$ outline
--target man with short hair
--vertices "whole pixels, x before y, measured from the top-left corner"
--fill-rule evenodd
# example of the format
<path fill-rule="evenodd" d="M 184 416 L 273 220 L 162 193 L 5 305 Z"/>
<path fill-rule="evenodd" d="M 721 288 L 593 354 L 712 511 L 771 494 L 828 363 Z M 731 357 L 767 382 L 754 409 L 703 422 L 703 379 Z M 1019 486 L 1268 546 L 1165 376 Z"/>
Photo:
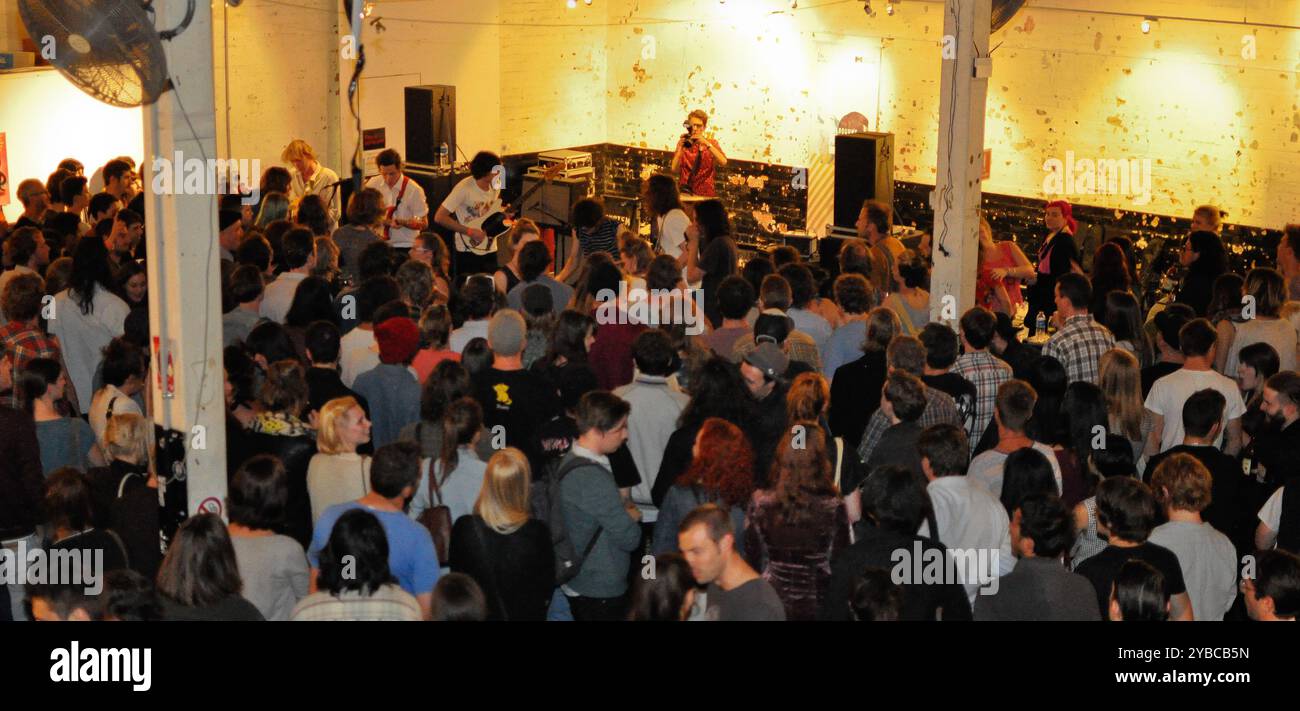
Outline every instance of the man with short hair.
<path fill-rule="evenodd" d="M 975 405 L 974 428 L 969 431 L 973 451 L 992 420 L 998 388 L 1013 377 L 1012 368 L 991 354 L 988 349 L 993 337 L 996 325 L 996 316 L 989 310 L 979 305 L 965 312 L 960 320 L 962 344 L 966 352 L 958 358 L 952 368 L 952 372 L 963 377 L 974 385 L 977 393 Z"/>
<path fill-rule="evenodd" d="M 304 376 L 308 387 L 308 412 L 318 411 L 330 400 L 342 397 L 354 397 L 369 416 L 369 401 L 344 385 L 339 374 L 340 335 L 337 325 L 328 321 L 315 321 L 307 327 L 304 340 L 306 354 L 309 365 Z"/>
<path fill-rule="evenodd" d="M 1043 454 L 1052 467 L 1058 493 L 1062 490 L 1062 475 L 1059 463 L 1052 447 L 1046 444 L 1034 441 L 1026 433 L 1027 424 L 1032 416 L 1037 402 L 1037 393 L 1028 382 L 1013 379 L 999 386 L 995 400 L 994 418 L 998 439 L 996 446 L 977 455 L 971 462 L 967 472 L 967 478 L 981 485 L 993 496 L 1000 499 L 1004 480 L 1004 464 L 1011 453 L 1030 446 Z"/>
<path fill-rule="evenodd" d="M 698 507 L 686 516 L 679 528 L 678 543 L 697 583 L 707 586 L 704 619 L 715 621 L 786 621 L 784 604 L 771 584 L 762 578 L 735 549 L 736 536 L 729 513 L 716 504 L 710 503 Z"/>
<path fill-rule="evenodd" d="M 308 553 L 311 570 L 310 590 L 314 593 L 320 564 L 320 552 L 328 542 L 335 523 L 346 512 L 355 509 L 367 510 L 379 519 L 388 540 L 390 569 L 402 589 L 417 598 L 425 621 L 431 619 L 432 593 L 440 575 L 440 565 L 432 537 L 427 529 L 407 516 L 404 509 L 415 493 L 420 477 L 420 451 L 418 445 L 408 442 L 397 442 L 377 449 L 370 468 L 369 493 L 357 500 L 328 507 L 317 521 Z"/>
<path fill-rule="evenodd" d="M 932 530 L 929 520 L 920 527 L 919 535 L 932 537 L 957 555 L 965 555 L 986 565 L 956 565 L 958 581 L 965 586 L 969 601 L 973 606 L 982 586 L 999 583 L 993 578 L 1011 573 L 1016 563 L 1012 553 L 1008 515 L 1000 501 L 965 475 L 969 459 L 969 447 L 963 430 L 956 424 L 940 424 L 925 429 L 918 442 L 923 473 L 929 483 L 926 488 L 932 503 L 936 530 Z"/>
<path fill-rule="evenodd" d="M 39 276 L 49 260 L 49 251 L 42 231 L 35 227 L 20 227 L 11 231 L 5 240 L 3 248 L 5 262 L 13 265 L 13 268 L 0 274 L 0 294 L 2 294 L 10 280 L 22 274 Z M 0 310 L 0 324 L 5 323 L 10 319 L 3 310 Z"/>
<path fill-rule="evenodd" d="M 310 274 L 315 260 L 315 240 L 310 230 L 303 227 L 296 227 L 287 231 L 282 237 L 282 247 L 288 271 L 282 273 L 265 287 L 265 295 L 260 307 L 260 313 L 262 317 L 283 325 L 287 316 L 298 287 Z"/>
<path fill-rule="evenodd" d="M 870 460 L 866 462 L 866 470 L 871 471 L 881 466 L 891 465 L 903 467 L 921 477 L 923 473 L 917 448 L 922 429 L 917 422 L 925 408 L 927 386 L 917 377 L 900 369 L 889 374 L 882 390 L 880 406 L 892 424 L 883 434 Z"/>
<path fill-rule="evenodd" d="M 730 275 L 722 280 L 715 295 L 719 303 L 719 311 L 723 319 L 721 325 L 702 338 L 713 354 L 730 360 L 734 352 L 734 346 L 737 341 L 752 336 L 752 326 L 745 320 L 756 298 L 753 288 L 746 279 L 738 275 Z"/>
<path fill-rule="evenodd" d="M 31 622 L 94 621 L 99 619 L 101 603 L 98 595 L 91 595 L 86 592 L 87 585 L 78 583 L 34 583 L 26 586 L 26 595 L 30 609 Z"/>
<path fill-rule="evenodd" d="M 0 326 L 0 352 L 9 358 L 14 372 L 21 372 L 33 359 L 44 358 L 63 364 L 62 351 L 58 339 L 47 334 L 40 324 L 41 310 L 45 302 L 44 282 L 36 273 L 21 273 L 7 281 L 0 295 L 0 306 L 9 319 Z M 75 388 L 65 388 L 65 396 L 75 407 L 77 402 Z M 7 405 L 11 400 L 7 394 L 3 400 Z M 11 402 L 18 404 L 17 392 Z"/>
<path fill-rule="evenodd" d="M 633 382 L 615 389 L 614 394 L 629 403 L 631 410 L 628 421 L 628 446 L 642 480 L 631 491 L 631 500 L 642 512 L 642 526 L 648 539 L 658 512 L 651 495 L 668 441 L 677 427 L 677 420 L 689 401 L 689 397 L 670 384 L 668 378 L 673 372 L 675 354 L 669 336 L 659 328 L 641 332 L 633 343 L 633 355 L 636 366 Z"/>
<path fill-rule="evenodd" d="M 859 238 L 865 240 L 870 247 L 872 267 L 871 282 L 886 291 L 892 292 L 897 290 L 898 285 L 893 275 L 895 265 L 905 249 L 900 240 L 892 236 L 892 207 L 876 200 L 868 200 L 864 202 L 855 226 Z"/>
<path fill-rule="evenodd" d="M 143 234 L 144 228 L 144 220 L 139 214 L 129 209 L 122 209 L 117 212 L 114 218 L 112 229 L 108 237 L 105 241 L 105 246 L 109 256 L 110 265 L 116 278 L 125 263 L 133 259 L 133 254 Z"/>
<path fill-rule="evenodd" d="M 976 404 L 979 394 L 974 384 L 961 374 L 952 371 L 960 352 L 960 341 L 956 333 L 944 323 L 932 322 L 925 325 L 917 335 L 925 350 L 924 374 L 921 380 L 927 385 L 951 396 L 962 419 L 964 428 L 973 445 L 978 442 L 983 432 L 976 429 Z"/>
<path fill-rule="evenodd" d="M 223 337 L 223 347 L 229 347 L 245 340 L 254 327 L 263 320 L 261 316 L 261 306 L 264 296 L 263 272 L 254 265 L 244 264 L 235 268 L 230 277 L 230 295 L 236 303 L 236 307 L 222 316 Z"/>
<path fill-rule="evenodd" d="M 1064 621 L 1097 621 L 1101 619 L 1093 589 L 1087 579 L 1066 569 L 1062 558 L 1070 548 L 1074 535 L 1074 521 L 1071 514 L 1057 496 L 1040 494 L 1026 498 L 1015 511 L 1010 521 L 1010 533 L 1017 562 L 1014 570 L 1002 578 L 995 593 L 978 597 L 974 606 L 975 621 Z"/>
<path fill-rule="evenodd" d="M 918 339 L 908 336 L 894 336 L 885 352 L 889 370 L 899 369 L 919 377 L 923 375 L 926 361 L 926 350 Z M 925 392 L 926 406 L 918 422 L 923 429 L 937 424 L 951 424 L 962 429 L 962 418 L 951 396 L 933 387 L 927 387 Z M 890 425 L 888 416 L 877 408 L 869 419 L 857 451 L 862 462 L 869 461 L 884 432 Z"/>
<path fill-rule="evenodd" d="M 136 178 L 134 168 L 130 162 L 120 157 L 107 162 L 102 169 L 102 173 L 104 184 L 103 191 L 112 195 L 124 206 L 134 198 L 134 186 Z"/>
<path fill-rule="evenodd" d="M 498 261 L 498 245 L 495 236 L 489 236 L 483 229 L 484 219 L 503 208 L 500 201 L 500 189 L 493 183 L 502 161 L 496 154 L 480 150 L 469 163 L 470 175 L 456 184 L 436 211 L 435 222 L 454 233 L 454 249 L 457 273 L 494 272 Z"/>
<path fill-rule="evenodd" d="M 1300 466 L 1297 462 L 1300 449 L 1300 375 L 1291 371 L 1284 371 L 1271 376 L 1266 383 L 1263 396 L 1262 410 L 1279 426 L 1280 431 L 1259 441 L 1256 453 L 1267 487 L 1276 487 L 1258 513 L 1259 523 L 1255 536 L 1256 548 L 1267 549 L 1274 545 L 1292 551 L 1300 550 Z"/>
<path fill-rule="evenodd" d="M 624 502 L 614 481 L 609 456 L 627 441 L 629 404 L 607 391 L 594 391 L 583 396 L 577 410 L 578 438 L 560 465 L 560 508 L 565 528 L 578 559 L 574 563 L 580 571 L 562 587 L 576 621 L 621 621 L 626 615 L 628 576 L 631 554 L 641 544 L 640 509 Z"/>
<path fill-rule="evenodd" d="M 835 298 L 844 315 L 842 322 L 832 333 L 822 354 L 823 366 L 822 372 L 829 383 L 840 366 L 855 361 L 862 357 L 862 346 L 866 339 L 866 327 L 868 314 L 875 305 L 873 288 L 866 278 L 857 274 L 841 274 L 835 281 L 833 287 Z"/>
<path fill-rule="evenodd" d="M 521 273 L 521 281 L 508 292 L 507 301 L 509 308 L 524 312 L 523 296 L 526 289 L 533 285 L 541 285 L 547 288 L 551 294 L 552 312 L 557 314 L 571 299 L 574 292 L 572 287 L 553 278 L 545 272 L 551 261 L 550 250 L 543 241 L 530 241 L 521 248 L 518 261 Z"/>
<path fill-rule="evenodd" d="M 46 226 L 60 233 L 63 238 L 62 242 L 65 246 L 74 244 L 76 239 L 90 231 L 90 225 L 84 221 L 84 215 L 91 199 L 85 177 L 71 176 L 64 179 L 60 186 L 63 210 L 52 216 L 47 220 Z"/>
<path fill-rule="evenodd" d="M 806 333 L 813 338 L 820 355 L 826 353 L 827 345 L 833 330 L 829 321 L 818 313 L 807 308 L 817 295 L 816 285 L 811 270 L 805 265 L 796 263 L 782 266 L 778 273 L 789 283 L 791 290 L 791 304 L 785 313 L 792 319 L 795 329 Z"/>
<path fill-rule="evenodd" d="M 1227 454 L 1235 456 L 1241 448 L 1241 417 L 1246 410 L 1236 381 L 1214 371 L 1213 366 L 1216 349 L 1217 333 L 1206 319 L 1195 319 L 1182 327 L 1179 336 L 1180 349 L 1184 357 L 1184 364 L 1179 370 L 1156 381 L 1145 401 L 1145 407 L 1152 419 L 1152 427 L 1145 451 L 1149 457 L 1182 443 L 1185 434 L 1181 416 L 1185 402 L 1194 393 L 1209 387 L 1224 395 L 1227 405 L 1223 419 L 1225 423 L 1214 443 Z"/>
<path fill-rule="evenodd" d="M 404 253 L 410 250 L 418 233 L 428 227 L 428 203 L 421 185 L 402 173 L 403 160 L 396 150 L 389 148 L 380 152 L 376 157 L 379 174 L 368 181 L 366 187 L 376 189 L 383 197 L 388 210 L 382 223 L 385 238 L 391 246 Z"/>
<path fill-rule="evenodd" d="M 1144 400 L 1148 395 L 1156 380 L 1173 373 L 1181 368 L 1185 360 L 1180 348 L 1179 333 L 1185 324 L 1196 318 L 1195 313 L 1187 304 L 1171 304 L 1154 316 L 1153 321 L 1155 325 L 1155 344 L 1157 352 L 1157 361 L 1141 370 L 1142 391 Z"/>
<path fill-rule="evenodd" d="M 122 206 L 121 202 L 112 194 L 105 192 L 98 192 L 91 197 L 87 208 L 87 233 L 91 232 L 101 220 L 114 218 Z"/>
<path fill-rule="evenodd" d="M 618 235 L 621 222 L 606 215 L 601 201 L 595 198 L 582 198 L 574 204 L 571 213 L 574 235 L 580 247 L 583 258 L 598 252 L 607 253 L 617 261 L 619 257 Z"/>
<path fill-rule="evenodd" d="M 372 442 L 376 448 L 398 440 L 402 428 L 420 419 L 421 385 L 411 364 L 420 347 L 419 328 L 413 320 L 403 315 L 384 319 L 375 325 L 374 334 L 379 350 L 379 365 L 357 376 L 352 387 L 372 405 L 369 415 L 372 425 Z"/>
<path fill-rule="evenodd" d="M 486 331 L 488 344 L 493 354 L 492 365 L 474 379 L 474 396 L 483 409 L 483 425 L 496 436 L 498 426 L 504 434 L 504 445 L 518 448 L 530 457 L 530 461 L 538 461 L 536 435 L 539 427 L 553 418 L 560 411 L 556 389 L 539 373 L 522 368 L 522 356 L 527 337 L 527 324 L 518 312 L 506 309 L 496 313 L 488 323 Z"/>
<path fill-rule="evenodd" d="M 1093 584 L 1099 609 L 1108 609 L 1113 586 L 1123 564 L 1130 560 L 1140 560 L 1153 566 L 1164 575 L 1167 593 L 1170 599 L 1170 620 L 1193 621 L 1193 609 L 1184 580 L 1181 565 L 1172 551 L 1148 540 L 1158 518 L 1157 502 L 1149 487 L 1133 478 L 1120 476 L 1103 480 L 1097 489 L 1096 502 L 1098 532 L 1109 542 L 1106 548 L 1082 562 L 1075 570 Z"/>
<path fill-rule="evenodd" d="M 1285 550 L 1261 551 L 1256 558 L 1255 578 L 1245 578 L 1240 582 L 1247 612 L 1252 620 L 1264 622 L 1281 621 L 1295 622 L 1300 611 L 1300 557 Z"/>
<path fill-rule="evenodd" d="M 51 196 L 42 182 L 36 179 L 29 179 L 21 181 L 16 190 L 16 194 L 24 209 L 14 225 L 15 228 L 30 227 L 39 228 L 43 226 L 45 213 L 49 208 Z"/>
<path fill-rule="evenodd" d="M 1115 345 L 1113 336 L 1106 327 L 1096 322 L 1088 311 L 1092 296 L 1092 289 L 1089 280 L 1081 274 L 1072 273 L 1061 276 L 1057 281 L 1055 291 L 1056 312 L 1053 317 L 1058 324 L 1058 330 L 1043 347 L 1043 355 L 1055 358 L 1065 367 L 1069 382 L 1085 381 L 1096 385 L 1099 375 L 1099 363 L 1101 356 Z"/>
<path fill-rule="evenodd" d="M 993 337 L 990 343 L 990 351 L 1011 367 L 1015 378 L 1025 380 L 1031 377 L 1031 369 L 1039 356 L 1038 352 L 1020 341 L 1019 336 L 1020 328 L 1015 325 L 1008 314 L 999 312 L 995 314 L 996 323 Z"/>
<path fill-rule="evenodd" d="M 1211 493 L 1208 505 L 1201 514 L 1208 523 L 1228 536 L 1243 554 L 1253 551 L 1254 522 L 1245 500 L 1246 478 L 1242 476 L 1241 466 L 1234 457 L 1225 454 L 1213 445 L 1221 430 L 1226 400 L 1220 392 L 1213 389 L 1206 389 L 1193 393 L 1183 406 L 1182 415 L 1184 438 L 1181 444 L 1148 459 L 1143 480 L 1151 483 L 1152 475 L 1163 461 L 1177 454 L 1187 454 L 1198 460 L 1211 474 Z"/>
<path fill-rule="evenodd" d="M 1179 453 L 1166 458 L 1154 469 L 1150 485 L 1157 498 L 1163 505 L 1168 521 L 1156 527 L 1151 533 L 1149 540 L 1172 551 L 1178 559 L 1196 619 L 1202 621 L 1221 621 L 1235 600 L 1237 583 L 1237 557 L 1235 547 L 1228 537 L 1203 520 L 1201 514 L 1211 500 L 1211 475 L 1201 462 L 1189 454 Z"/>
<path fill-rule="evenodd" d="M 473 275 L 461 287 L 460 294 L 464 307 L 465 319 L 461 327 L 454 329 L 449 338 L 448 349 L 460 355 L 468 343 L 475 338 L 486 338 L 490 319 L 496 310 L 496 295 L 495 286 L 489 277 Z"/>

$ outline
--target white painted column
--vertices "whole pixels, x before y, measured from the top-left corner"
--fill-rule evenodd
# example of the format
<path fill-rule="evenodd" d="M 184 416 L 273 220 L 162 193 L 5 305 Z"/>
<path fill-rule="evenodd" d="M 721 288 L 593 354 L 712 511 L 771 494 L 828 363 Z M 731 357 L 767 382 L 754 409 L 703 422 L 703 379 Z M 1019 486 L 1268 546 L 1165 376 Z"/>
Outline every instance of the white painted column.
<path fill-rule="evenodd" d="M 988 51 L 991 26 L 991 0 L 946 0 L 942 63 L 937 185 L 932 199 L 935 215 L 933 250 L 934 264 L 931 283 L 931 311 L 940 320 L 953 321 L 974 304 L 978 253 L 978 209 L 980 205 L 987 87 L 991 66 Z"/>
<path fill-rule="evenodd" d="M 217 158 L 211 3 L 199 1 L 191 25 L 174 40 L 163 43 L 174 88 L 143 110 L 145 155 L 141 170 L 146 197 L 149 303 L 152 334 L 152 412 L 155 423 L 185 433 L 188 512 L 195 513 L 205 501 L 204 509 L 225 512 L 226 472 L 221 306 L 216 185 L 205 184 L 200 194 L 184 194 L 183 172 L 197 167 L 175 163 L 178 156 L 189 162 Z M 178 25 L 186 13 L 186 0 L 156 0 L 157 27 L 168 30 Z M 174 174 L 171 189 L 155 190 L 154 171 L 168 166 L 155 163 L 155 157 L 167 162 Z"/>

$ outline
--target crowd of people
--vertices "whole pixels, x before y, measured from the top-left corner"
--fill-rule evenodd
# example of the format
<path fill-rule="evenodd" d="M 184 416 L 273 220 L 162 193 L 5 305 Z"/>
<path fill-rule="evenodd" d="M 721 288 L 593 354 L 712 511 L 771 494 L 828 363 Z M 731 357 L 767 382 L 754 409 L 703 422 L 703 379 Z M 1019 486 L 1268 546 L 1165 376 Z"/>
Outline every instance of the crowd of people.
<path fill-rule="evenodd" d="M 1186 273 L 1174 298 L 1146 304 L 1131 241 L 1116 237 L 1082 256 L 1069 203 L 1048 202 L 1035 260 L 982 222 L 976 305 L 948 323 L 931 310 L 928 243 L 907 247 L 894 233 L 890 206 L 869 200 L 834 265 L 812 264 L 791 246 L 741 257 L 725 205 L 715 197 L 684 204 L 670 174 L 644 181 L 651 239 L 625 230 L 592 198 L 575 204 L 570 256 L 557 262 L 544 230 L 527 218 L 492 236 L 481 221 L 499 197 L 488 152 L 471 160 L 469 177 L 432 211 L 392 150 L 380 155 L 380 175 L 337 206 L 334 175 L 298 140 L 260 179 L 257 204 L 224 195 L 219 209 L 228 480 L 225 516 L 195 513 L 164 544 L 160 535 L 142 194 L 130 159 L 109 161 L 93 194 L 80 162 L 66 159 L 47 180 L 20 183 L 21 217 L 2 232 L 6 271 L 0 274 L 0 539 L 9 550 L 74 550 L 102 555 L 103 591 L 61 581 L 0 585 L 0 618 L 134 620 L 1295 620 L 1300 602 L 1300 376 L 1300 225 L 1286 228 L 1273 265 L 1229 272 L 1217 208 L 1199 208 L 1179 258 Z M 911 575 L 922 559 L 946 561 L 939 575 Z"/>

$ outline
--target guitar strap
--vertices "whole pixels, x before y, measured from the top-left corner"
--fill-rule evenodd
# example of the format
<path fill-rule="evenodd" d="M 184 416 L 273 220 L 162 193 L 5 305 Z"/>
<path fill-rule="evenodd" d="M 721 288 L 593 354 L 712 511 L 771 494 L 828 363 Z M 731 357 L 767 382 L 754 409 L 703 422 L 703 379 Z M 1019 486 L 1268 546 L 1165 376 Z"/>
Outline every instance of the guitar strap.
<path fill-rule="evenodd" d="M 409 181 L 409 177 L 403 176 L 403 181 L 393 206 L 389 210 L 389 219 L 391 219 L 400 205 Z M 388 242 L 390 234 L 390 226 L 385 224 L 384 231 L 384 240 Z"/>

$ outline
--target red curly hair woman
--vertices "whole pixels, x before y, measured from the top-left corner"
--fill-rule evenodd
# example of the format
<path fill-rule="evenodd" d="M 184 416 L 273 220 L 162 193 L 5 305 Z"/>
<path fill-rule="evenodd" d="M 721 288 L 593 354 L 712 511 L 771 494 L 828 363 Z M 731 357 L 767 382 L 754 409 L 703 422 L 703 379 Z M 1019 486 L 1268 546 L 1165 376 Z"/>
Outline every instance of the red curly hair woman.
<path fill-rule="evenodd" d="M 680 522 L 695 508 L 706 503 L 715 503 L 729 510 L 732 518 L 737 550 L 743 554 L 744 507 L 749 500 L 754 487 L 754 454 L 748 438 L 737 426 L 721 418 L 709 417 L 703 424 L 695 440 L 691 464 L 667 493 L 658 513 L 653 542 L 653 553 L 678 552 L 678 529 Z"/>

